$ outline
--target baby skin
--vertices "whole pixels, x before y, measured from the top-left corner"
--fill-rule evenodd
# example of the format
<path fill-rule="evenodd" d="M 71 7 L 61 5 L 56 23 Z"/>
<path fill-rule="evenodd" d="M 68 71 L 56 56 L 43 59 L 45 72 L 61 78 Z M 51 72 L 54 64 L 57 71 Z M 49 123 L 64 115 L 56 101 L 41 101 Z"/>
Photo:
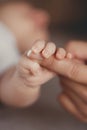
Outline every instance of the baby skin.
<path fill-rule="evenodd" d="M 26 107 L 34 103 L 38 98 L 40 94 L 41 85 L 45 83 L 49 80 L 53 78 L 55 75 L 56 67 L 55 67 L 58 63 L 58 61 L 63 59 L 66 58 L 71 58 L 71 54 L 66 52 L 65 50 L 61 48 L 57 49 L 54 43 L 49 42 L 49 43 L 44 42 L 46 41 L 37 41 L 32 48 L 32 52 L 30 55 L 30 51 L 29 51 L 22 56 L 21 60 L 20 60 L 18 65 L 12 69 L 12 71 L 7 72 L 7 76 L 5 73 L 4 79 L 2 76 L 1 85 L 1 101 L 5 103 L 6 104 L 17 107 Z"/>
<path fill-rule="evenodd" d="M 59 71 L 58 67 L 57 67 L 59 63 L 58 61 L 66 59 L 72 59 L 72 54 L 70 53 L 68 53 L 64 50 L 66 49 L 60 48 L 57 49 L 55 44 L 51 42 L 46 43 L 45 41 L 37 41 L 32 48 L 32 49 L 27 52 L 27 57 L 28 57 L 33 60 L 37 62 L 43 67 L 45 67 L 51 71 L 56 72 L 54 73 L 59 73 Z"/>

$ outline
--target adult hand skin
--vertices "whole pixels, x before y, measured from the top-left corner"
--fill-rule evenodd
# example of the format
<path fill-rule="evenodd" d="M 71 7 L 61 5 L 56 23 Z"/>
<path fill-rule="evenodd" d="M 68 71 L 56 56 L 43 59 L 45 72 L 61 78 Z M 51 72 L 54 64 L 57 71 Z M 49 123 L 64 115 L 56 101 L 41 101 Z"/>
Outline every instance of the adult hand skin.
<path fill-rule="evenodd" d="M 73 42 L 69 44 L 68 44 L 66 48 L 67 52 L 70 52 L 68 56 L 69 58 L 67 58 L 67 56 L 66 52 L 63 51 L 66 56 L 66 57 L 61 60 L 58 60 L 58 55 L 60 54 L 58 50 L 56 51 L 59 53 L 55 53 L 55 55 L 50 57 L 50 58 L 39 61 L 41 65 L 51 70 L 52 71 L 56 72 L 59 76 L 60 77 L 60 81 L 63 87 L 63 92 L 60 94 L 59 99 L 60 102 L 64 107 L 67 110 L 79 119 L 85 122 L 87 122 L 87 64 L 86 66 L 85 62 L 87 59 L 87 44 L 83 42 Z M 71 52 L 73 56 L 73 58 L 72 59 L 71 57 Z"/>
<path fill-rule="evenodd" d="M 61 72 L 59 73 L 63 76 L 60 76 L 60 82 L 62 86 L 63 90 L 63 91 L 59 96 L 59 100 L 63 107 L 67 110 L 72 114 L 82 121 L 85 122 L 87 122 L 87 67 L 86 63 L 87 57 L 87 44 L 86 42 L 82 42 L 72 41 L 74 42 L 70 42 L 66 47 L 66 49 L 67 51 L 72 53 L 74 57 L 73 60 L 61 61 L 60 65 L 59 66 Z"/>

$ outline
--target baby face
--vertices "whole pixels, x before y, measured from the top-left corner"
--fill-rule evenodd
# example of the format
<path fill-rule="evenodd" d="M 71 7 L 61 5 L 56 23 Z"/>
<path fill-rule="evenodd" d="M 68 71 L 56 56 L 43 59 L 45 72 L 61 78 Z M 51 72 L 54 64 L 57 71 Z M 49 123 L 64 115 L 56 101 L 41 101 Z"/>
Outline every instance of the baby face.
<path fill-rule="evenodd" d="M 47 13 L 44 12 L 44 11 L 36 9 L 30 5 L 29 5 L 26 3 L 21 2 L 23 3 L 18 2 L 20 3 L 11 2 L 13 3 L 9 3 L 2 5 L 0 13 L 0 18 L 10 29 L 14 34 L 15 35 L 18 42 L 18 46 L 23 52 L 28 46 L 28 48 L 31 47 L 33 42 L 38 39 L 43 39 L 47 40 L 48 39 L 48 35 L 47 28 L 49 19 Z"/>

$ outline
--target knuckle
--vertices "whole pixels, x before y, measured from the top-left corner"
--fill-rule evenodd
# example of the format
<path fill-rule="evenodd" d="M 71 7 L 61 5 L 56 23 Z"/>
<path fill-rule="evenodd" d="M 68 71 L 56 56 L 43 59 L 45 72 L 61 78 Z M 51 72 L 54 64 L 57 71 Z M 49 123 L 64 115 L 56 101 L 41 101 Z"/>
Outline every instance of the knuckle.
<path fill-rule="evenodd" d="M 34 72 L 38 72 L 40 69 L 40 67 L 38 63 L 34 62 L 32 66 L 30 68 L 31 71 Z"/>
<path fill-rule="evenodd" d="M 21 65 L 21 61 L 17 66 L 16 68 L 19 74 L 23 76 L 24 75 L 28 75 L 29 74 L 29 70 L 22 64 Z"/>
<path fill-rule="evenodd" d="M 28 87 L 32 87 L 37 86 L 37 81 L 34 80 L 36 79 L 32 79 L 26 78 L 25 81 L 25 85 L 30 86 Z"/>
<path fill-rule="evenodd" d="M 19 67 L 18 72 L 19 76 L 23 78 L 24 78 L 26 74 L 24 69 L 21 67 Z"/>
<path fill-rule="evenodd" d="M 33 82 L 28 78 L 25 78 L 25 82 L 24 80 L 25 84 L 25 85 L 29 86 L 32 85 Z"/>
<path fill-rule="evenodd" d="M 30 77 L 27 77 L 25 78 L 26 82 L 30 82 L 30 80 L 31 82 Z"/>
<path fill-rule="evenodd" d="M 79 64 L 73 63 L 72 62 L 68 71 L 67 71 L 69 79 L 70 78 L 77 78 L 79 74 Z"/>

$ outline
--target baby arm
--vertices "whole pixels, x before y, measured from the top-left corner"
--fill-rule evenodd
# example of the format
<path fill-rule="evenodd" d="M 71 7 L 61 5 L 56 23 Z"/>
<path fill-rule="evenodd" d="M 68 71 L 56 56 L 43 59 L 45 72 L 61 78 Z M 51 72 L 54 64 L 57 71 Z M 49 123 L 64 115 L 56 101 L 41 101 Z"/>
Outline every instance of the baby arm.
<path fill-rule="evenodd" d="M 2 102 L 8 105 L 14 106 L 17 107 L 25 107 L 30 105 L 35 102 L 38 98 L 40 93 L 40 86 L 45 83 L 56 75 L 52 72 L 47 69 L 46 69 L 42 67 L 36 62 L 26 56 L 26 54 L 24 54 L 19 62 L 19 64 L 17 66 L 10 69 L 6 72 L 3 75 L 0 80 L 0 98 Z M 56 46 L 53 44 L 51 43 L 49 44 L 52 49 L 50 52 L 50 56 L 51 56 L 55 53 L 56 49 Z M 44 42 L 41 44 L 44 46 L 43 50 L 46 48 L 50 47 Z M 41 42 L 37 42 L 39 46 L 39 44 Z M 42 55 L 45 56 L 45 53 Z M 42 49 L 42 46 L 41 47 Z"/>

